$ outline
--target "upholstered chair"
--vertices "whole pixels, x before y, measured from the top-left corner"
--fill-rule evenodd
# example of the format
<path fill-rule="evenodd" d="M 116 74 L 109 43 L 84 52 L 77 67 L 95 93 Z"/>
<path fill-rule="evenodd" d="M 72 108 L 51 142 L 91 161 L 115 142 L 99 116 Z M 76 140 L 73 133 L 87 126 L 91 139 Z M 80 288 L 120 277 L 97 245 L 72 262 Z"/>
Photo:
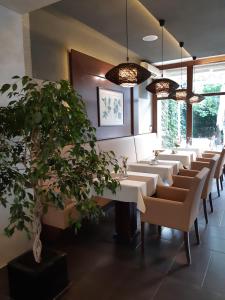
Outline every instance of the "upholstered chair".
<path fill-rule="evenodd" d="M 211 193 L 212 189 L 213 180 L 218 160 L 218 156 L 216 155 L 210 159 L 207 159 L 207 161 L 196 161 L 191 163 L 190 170 L 182 170 L 184 169 L 179 170 L 179 174 L 178 176 L 186 176 L 193 177 L 201 170 L 205 167 L 209 168 L 209 172 L 206 180 L 204 186 L 201 197 L 203 201 L 204 213 L 206 224 L 208 223 L 208 219 L 207 210 L 206 200 L 209 198 L 210 205 L 211 209 L 211 212 L 213 212 L 213 208 L 212 197 Z M 185 179 L 180 179 L 177 183 L 177 176 L 175 176 L 173 178 L 174 185 L 185 188 L 190 188 L 187 186 L 189 183 L 189 181 L 185 181 Z M 179 186 L 178 184 L 179 181 Z"/>
<path fill-rule="evenodd" d="M 207 177 L 209 170 L 208 168 L 204 168 L 199 172 L 197 173 L 195 177 L 187 177 L 187 181 L 190 181 L 189 189 L 175 187 L 161 186 L 157 186 L 156 197 L 144 197 L 146 208 L 145 213 L 141 213 L 141 243 L 142 251 L 144 251 L 144 233 L 145 223 L 148 223 L 171 228 L 183 231 L 184 235 L 184 238 L 186 254 L 188 264 L 191 264 L 191 259 L 189 239 L 189 232 L 195 224 L 195 229 L 197 241 L 199 243 L 198 223 L 197 219 L 201 202 L 201 196 L 205 181 Z"/>
<path fill-rule="evenodd" d="M 215 172 L 214 177 L 216 180 L 217 187 L 218 197 L 220 197 L 220 189 L 219 182 L 221 186 L 221 190 L 223 190 L 223 172 L 225 157 L 225 148 L 222 148 L 224 149 L 220 152 L 212 152 L 214 151 L 204 153 L 202 154 L 202 158 L 212 158 L 215 154 L 219 155 L 219 157 L 217 165 Z"/>

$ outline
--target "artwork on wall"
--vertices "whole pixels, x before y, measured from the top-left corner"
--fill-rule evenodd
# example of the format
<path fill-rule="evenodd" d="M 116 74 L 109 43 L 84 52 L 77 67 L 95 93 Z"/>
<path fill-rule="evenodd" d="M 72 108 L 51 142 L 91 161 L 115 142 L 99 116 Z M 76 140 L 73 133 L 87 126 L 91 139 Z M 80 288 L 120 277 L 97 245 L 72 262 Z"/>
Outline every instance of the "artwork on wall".
<path fill-rule="evenodd" d="M 98 103 L 99 127 L 100 126 L 116 126 L 123 125 L 124 123 L 124 111 L 123 113 L 124 105 L 124 96 L 122 92 L 115 91 L 98 87 L 97 89 Z"/>

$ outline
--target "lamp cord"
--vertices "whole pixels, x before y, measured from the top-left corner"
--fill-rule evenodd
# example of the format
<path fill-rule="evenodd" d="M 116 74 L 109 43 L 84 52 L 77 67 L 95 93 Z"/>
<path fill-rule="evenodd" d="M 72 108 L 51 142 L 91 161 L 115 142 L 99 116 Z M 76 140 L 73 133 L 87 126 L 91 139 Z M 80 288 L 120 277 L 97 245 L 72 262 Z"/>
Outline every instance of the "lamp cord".
<path fill-rule="evenodd" d="M 160 48 L 162 48 L 161 52 L 162 50 L 161 56 L 162 54 L 162 74 L 161 75 L 163 79 L 163 75 L 164 61 L 164 51 L 163 53 L 164 41 L 163 43 L 164 39 L 164 26 L 162 26 L 162 40 L 161 44 L 162 42 L 162 47 Z"/>
<path fill-rule="evenodd" d="M 127 63 L 129 61 L 128 50 L 128 6 L 127 1 L 129 0 L 126 0 L 126 39 L 127 53 Z"/>
<path fill-rule="evenodd" d="M 182 62 L 182 45 L 181 48 L 181 89 L 182 87 L 182 65 L 183 67 Z"/>

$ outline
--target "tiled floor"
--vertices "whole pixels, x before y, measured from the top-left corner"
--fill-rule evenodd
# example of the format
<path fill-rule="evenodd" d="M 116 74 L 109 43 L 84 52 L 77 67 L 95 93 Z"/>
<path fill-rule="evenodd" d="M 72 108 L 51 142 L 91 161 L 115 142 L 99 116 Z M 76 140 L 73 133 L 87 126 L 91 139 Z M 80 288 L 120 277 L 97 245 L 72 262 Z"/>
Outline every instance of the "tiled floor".
<path fill-rule="evenodd" d="M 68 263 L 71 285 L 67 292 L 61 296 L 59 300 L 137 300 L 172 300 L 176 299 L 189 300 L 225 300 L 225 191 L 219 199 L 215 190 L 213 194 L 214 204 L 214 214 L 209 213 L 209 223 L 206 227 L 202 211 L 199 218 L 201 245 L 196 245 L 194 232 L 191 233 L 192 266 L 187 267 L 183 246 L 182 233 L 164 227 L 160 239 L 151 226 L 146 232 L 146 246 L 145 256 L 141 255 L 140 247 L 136 248 L 115 244 L 112 238 L 113 232 L 113 211 L 99 224 L 83 229 L 77 237 L 66 237 L 54 246 L 68 253 Z M 7 273 L 4 268 L 0 273 L 0 300 L 8 299 Z"/>

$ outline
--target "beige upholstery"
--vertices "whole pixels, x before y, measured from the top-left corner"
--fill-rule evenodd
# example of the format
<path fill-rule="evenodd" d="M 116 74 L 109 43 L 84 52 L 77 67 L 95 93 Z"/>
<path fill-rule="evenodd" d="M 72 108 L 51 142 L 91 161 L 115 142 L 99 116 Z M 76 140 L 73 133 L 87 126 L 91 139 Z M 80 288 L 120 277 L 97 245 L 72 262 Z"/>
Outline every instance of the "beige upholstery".
<path fill-rule="evenodd" d="M 79 214 L 76 209 L 74 203 L 75 202 L 68 202 L 65 206 L 65 208 L 63 209 L 57 208 L 53 206 L 50 205 L 48 209 L 48 212 L 44 215 L 42 220 L 43 224 L 55 227 L 61 229 L 65 229 L 70 226 L 70 221 L 71 219 L 76 221 L 77 220 L 79 219 Z"/>
<path fill-rule="evenodd" d="M 217 165 L 214 176 L 214 178 L 218 179 L 222 176 L 223 172 L 223 169 L 225 157 L 225 148 L 223 148 L 223 149 L 220 153 L 216 152 L 215 153 L 213 152 L 208 153 L 210 152 L 208 152 L 203 154 L 202 157 L 205 158 L 211 158 L 215 156 L 215 154 L 219 155 L 219 157 Z"/>
<path fill-rule="evenodd" d="M 134 137 L 124 137 L 126 138 L 121 138 L 113 139 L 98 141 L 97 143 L 100 151 L 114 151 L 115 155 L 119 160 L 121 156 L 127 156 L 128 158 L 128 163 L 136 162 L 137 161 L 135 147 L 134 141 Z"/>
<path fill-rule="evenodd" d="M 186 189 L 174 187 L 157 187 L 157 198 L 149 197 L 145 197 L 144 199 L 146 207 L 146 212 L 141 214 L 141 229 L 142 251 L 144 251 L 144 226 L 145 222 L 152 224 L 160 225 L 158 227 L 164 226 L 180 230 L 184 232 L 184 237 L 185 247 L 188 265 L 191 261 L 189 238 L 189 232 L 194 224 L 195 226 L 195 230 L 198 244 L 199 242 L 199 238 L 197 216 L 198 218 L 199 209 L 201 201 L 201 196 L 202 192 L 209 170 L 208 168 L 203 168 L 194 178 L 188 177 L 186 179 L 189 183 L 189 189 Z M 182 176 L 179 177 L 182 179 Z"/>
<path fill-rule="evenodd" d="M 194 222 L 198 215 L 201 201 L 201 195 L 209 170 L 208 168 L 203 168 L 195 177 L 191 179 L 192 183 L 190 189 L 180 189 L 180 192 L 178 192 L 178 188 L 170 187 L 160 187 L 160 192 L 157 191 L 157 195 L 165 196 L 161 198 L 145 197 L 144 199 L 146 207 L 146 212 L 141 214 L 141 221 L 177 229 L 187 232 L 190 230 Z M 163 193 L 162 189 L 165 189 L 165 192 Z"/>
<path fill-rule="evenodd" d="M 137 158 L 137 161 L 140 161 L 145 159 L 153 155 L 153 150 L 159 149 L 161 148 L 160 143 L 156 134 L 157 133 L 149 133 L 151 134 L 146 134 L 138 135 L 134 136 L 135 146 Z"/>

